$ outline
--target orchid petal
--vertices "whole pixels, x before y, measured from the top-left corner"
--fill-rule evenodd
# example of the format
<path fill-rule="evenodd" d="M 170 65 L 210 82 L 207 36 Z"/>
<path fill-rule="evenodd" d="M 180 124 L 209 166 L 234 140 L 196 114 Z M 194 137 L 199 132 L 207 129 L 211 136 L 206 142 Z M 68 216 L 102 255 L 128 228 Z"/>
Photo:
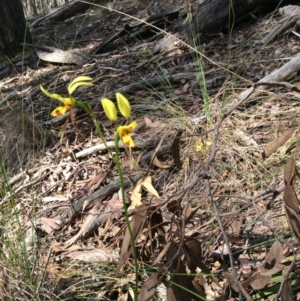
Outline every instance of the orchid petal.
<path fill-rule="evenodd" d="M 51 112 L 51 116 L 57 117 L 58 116 L 63 116 L 68 110 L 72 108 L 72 106 L 60 106 L 56 108 Z"/>
<path fill-rule="evenodd" d="M 58 100 L 64 103 L 65 101 L 65 100 L 62 96 L 58 94 L 54 94 L 50 93 L 40 85 L 40 88 L 43 93 L 47 96 L 54 99 Z"/>
<path fill-rule="evenodd" d="M 121 136 L 123 144 L 130 147 L 134 147 L 135 145 L 133 140 L 131 136 L 127 135 L 123 136 Z"/>
<path fill-rule="evenodd" d="M 129 133 L 130 133 L 134 130 L 138 123 L 135 121 L 134 121 L 128 125 L 123 126 L 119 126 L 117 129 L 117 130 L 119 133 L 120 135 L 122 131 Z"/>
<path fill-rule="evenodd" d="M 63 98 L 63 102 L 65 106 L 67 106 L 74 107 L 75 105 L 75 99 L 71 97 L 66 97 L 68 98 Z"/>
<path fill-rule="evenodd" d="M 91 82 L 92 80 L 93 79 L 87 76 L 78 76 L 69 84 L 67 88 L 69 95 L 72 95 L 75 90 L 80 86 L 93 86 L 93 84 Z"/>
<path fill-rule="evenodd" d="M 125 96 L 124 96 L 120 93 L 116 93 L 116 95 L 118 106 L 120 112 L 124 117 L 128 119 L 130 117 L 131 113 L 131 107 L 129 102 Z"/>
<path fill-rule="evenodd" d="M 115 104 L 109 99 L 107 98 L 102 98 L 101 101 L 104 111 L 107 117 L 112 121 L 116 122 L 117 120 L 117 113 Z"/>
<path fill-rule="evenodd" d="M 123 126 L 119 126 L 117 129 L 117 131 L 120 136 L 122 140 L 123 144 L 131 147 L 135 147 L 133 146 L 135 145 L 133 140 L 129 134 L 132 132 L 137 125 L 137 122 L 135 121 L 131 123 L 131 124 Z"/>

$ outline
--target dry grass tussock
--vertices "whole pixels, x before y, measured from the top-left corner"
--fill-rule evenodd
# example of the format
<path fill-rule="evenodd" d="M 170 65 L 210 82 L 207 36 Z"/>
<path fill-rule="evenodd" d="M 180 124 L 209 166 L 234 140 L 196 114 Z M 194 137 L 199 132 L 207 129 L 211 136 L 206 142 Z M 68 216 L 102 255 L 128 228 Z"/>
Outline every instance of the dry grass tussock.
<path fill-rule="evenodd" d="M 199 299 L 218 300 L 239 297 L 239 292 L 252 300 L 280 297 L 282 289 L 296 296 L 299 290 L 298 261 L 291 265 L 291 255 L 298 252 L 298 246 L 287 223 L 287 218 L 284 212 L 284 170 L 289 157 L 299 158 L 299 95 L 297 74 L 287 78 L 294 86 L 275 85 L 254 86 L 249 98 L 242 95 L 251 85 L 282 66 L 299 52 L 298 37 L 289 31 L 281 34 L 277 39 L 262 47 L 255 43 L 279 17 L 262 16 L 255 22 L 248 20 L 238 25 L 229 36 L 225 34 L 207 36 L 208 42 L 200 46 L 202 51 L 211 61 L 202 59 L 183 43 L 176 42 L 155 52 L 155 47 L 164 36 L 129 37 L 113 41 L 108 49 L 83 66 L 68 65 L 60 66 L 44 62 L 37 63 L 35 53 L 29 53 L 27 60 L 32 68 L 31 75 L 10 74 L 15 82 L 3 78 L 4 92 L 0 92 L 0 98 L 4 99 L 24 77 L 27 85 L 36 87 L 27 95 L 19 96 L 25 105 L 20 111 L 9 100 L 2 104 L 0 122 L 2 142 L 2 174 L 0 222 L 0 294 L 4 300 L 133 300 L 136 277 L 141 300 L 146 300 L 147 293 L 156 300 L 166 300 L 166 290 L 169 300 L 186 300 Z M 84 74 L 93 76 L 95 86 L 78 88 L 76 98 L 90 102 L 106 139 L 114 154 L 114 128 L 103 113 L 98 99 L 104 95 L 114 98 L 114 91 L 120 91 L 129 97 L 132 107 L 132 118 L 139 124 L 133 135 L 136 145 L 132 153 L 141 168 L 131 171 L 127 152 L 120 144 L 120 156 L 126 194 L 126 202 L 130 208 L 131 227 L 135 237 L 137 268 L 136 272 L 123 207 L 120 178 L 115 165 L 98 136 L 93 124 L 87 115 L 77 109 L 74 118 L 66 117 L 50 120 L 49 113 L 55 104 L 39 92 L 38 85 L 43 84 L 49 91 L 66 95 L 66 86 L 75 77 Z M 84 19 L 78 37 L 71 34 L 78 31 L 77 24 L 62 24 L 38 31 L 35 38 L 40 45 L 49 43 L 51 36 L 60 37 L 62 49 L 67 49 L 72 41 L 77 48 L 90 52 L 100 45 L 93 40 L 101 30 L 103 41 L 111 35 L 111 21 L 120 22 L 121 29 L 128 22 L 113 11 L 99 19 L 93 17 Z M 128 12 L 136 11 L 140 18 L 147 12 L 145 3 L 125 7 Z M 179 27 L 169 25 L 167 30 L 192 43 Z M 288 289 L 282 273 L 288 272 L 292 290 Z M 297 180 L 290 185 L 298 195 Z M 60 140 L 57 135 L 63 129 L 64 137 Z M 205 78 L 206 95 L 201 87 Z"/>

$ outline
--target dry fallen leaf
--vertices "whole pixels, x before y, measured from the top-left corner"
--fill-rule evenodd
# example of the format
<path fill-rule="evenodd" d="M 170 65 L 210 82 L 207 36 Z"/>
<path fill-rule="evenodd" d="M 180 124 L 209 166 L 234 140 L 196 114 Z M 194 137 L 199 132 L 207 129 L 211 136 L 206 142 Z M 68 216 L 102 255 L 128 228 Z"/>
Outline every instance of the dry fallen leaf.
<path fill-rule="evenodd" d="M 105 213 L 104 207 L 105 207 L 101 202 L 97 202 L 94 206 L 90 211 L 88 216 L 81 228 L 79 232 L 73 237 L 64 243 L 68 246 L 70 246 L 74 243 L 82 236 L 83 236 L 92 231 L 101 224 L 103 224 L 108 218 L 108 216 L 112 213 Z"/>
<path fill-rule="evenodd" d="M 281 263 L 281 262 L 283 258 L 283 250 L 281 245 L 279 241 L 275 241 L 268 253 L 266 255 L 264 267 L 254 274 L 253 280 L 251 283 L 251 287 L 254 289 L 259 290 L 265 287 L 270 281 L 273 275 L 283 270 L 285 266 Z"/>
<path fill-rule="evenodd" d="M 149 207 L 149 206 L 145 205 L 141 205 L 132 217 L 131 221 L 130 222 L 131 231 L 134 238 L 134 241 L 136 241 L 143 228 L 145 223 L 147 219 L 147 215 Z M 115 274 L 118 274 L 123 266 L 125 264 L 132 253 L 131 240 L 130 230 L 127 227 L 126 230 L 123 240 L 120 252 L 120 257 L 117 268 L 116 267 Z"/>
<path fill-rule="evenodd" d="M 274 141 L 273 141 L 266 146 L 261 156 L 260 160 L 264 160 L 265 159 L 275 152 L 287 142 L 292 136 L 295 130 L 295 128 L 294 127 L 287 130 L 282 134 Z"/>
<path fill-rule="evenodd" d="M 60 219 L 55 218 L 51 218 L 41 217 L 40 219 L 36 220 L 35 226 L 43 230 L 44 231 L 49 234 L 52 234 L 55 230 L 59 230 L 61 227 L 62 223 Z"/>
<path fill-rule="evenodd" d="M 158 272 L 156 272 L 149 277 L 142 286 L 142 288 L 138 296 L 138 301 L 154 300 L 153 299 L 154 295 L 156 286 L 158 285 Z"/>
<path fill-rule="evenodd" d="M 290 281 L 287 276 L 287 278 L 283 280 L 282 289 L 280 294 L 281 298 L 281 300 L 290 301 L 294 301 L 292 289 Z"/>
<path fill-rule="evenodd" d="M 171 167 L 172 164 L 167 164 L 163 163 L 158 160 L 157 156 L 156 155 L 153 159 L 152 164 L 158 167 L 163 169 L 167 169 Z"/>
<path fill-rule="evenodd" d="M 158 198 L 160 198 L 159 195 L 155 189 L 152 185 L 152 180 L 150 176 L 148 176 L 144 178 L 142 182 L 142 186 L 150 193 Z"/>
<path fill-rule="evenodd" d="M 237 235 L 238 234 L 240 233 L 242 225 L 243 225 L 244 219 L 240 214 L 236 214 L 234 213 L 238 210 L 237 209 L 236 207 L 233 207 L 231 211 L 234 215 L 234 219 L 231 224 L 229 228 L 232 232 L 232 233 Z"/>
<path fill-rule="evenodd" d="M 150 127 L 151 128 L 163 128 L 167 127 L 167 124 L 162 122 L 163 121 L 158 120 L 152 121 L 146 116 L 144 118 L 146 126 Z"/>
<path fill-rule="evenodd" d="M 171 242 L 170 246 L 166 253 L 166 262 L 172 262 L 170 269 L 177 272 L 172 275 L 171 273 L 170 281 L 164 281 L 164 283 L 167 288 L 167 300 L 176 301 L 190 301 L 195 300 L 195 295 L 200 295 L 198 299 L 202 299 L 206 300 L 206 296 L 204 292 L 199 289 L 198 284 L 196 288 L 193 281 L 195 277 L 192 277 L 186 273 L 186 269 L 177 251 L 178 250 L 174 242 Z"/>
<path fill-rule="evenodd" d="M 89 180 L 81 189 L 82 190 L 86 192 L 91 192 L 97 189 L 99 186 L 103 181 L 106 178 L 107 174 L 107 173 L 102 171 L 100 172 L 99 172 L 90 179 Z"/>
<path fill-rule="evenodd" d="M 297 172 L 296 166 L 295 159 L 291 157 L 287 161 L 284 172 L 284 179 L 286 186 L 284 192 L 285 211 L 288 223 L 292 231 L 297 239 L 300 245 L 300 218 L 299 201 L 296 194 L 294 187 L 295 180 Z"/>
<path fill-rule="evenodd" d="M 142 205 L 141 198 L 142 194 L 141 193 L 142 184 L 140 183 L 144 180 L 142 179 L 140 180 L 139 180 L 136 186 L 132 192 L 131 197 L 131 203 L 130 207 L 133 208 L 137 207 Z"/>
<path fill-rule="evenodd" d="M 147 176 L 138 181 L 138 182 L 136 185 L 136 186 L 132 192 L 131 197 L 131 203 L 130 208 L 133 209 L 137 207 L 142 205 L 141 198 L 142 197 L 141 190 L 143 186 L 149 193 L 150 193 L 158 198 L 160 198 L 158 193 L 155 189 L 152 184 L 152 181 L 150 176 Z"/>

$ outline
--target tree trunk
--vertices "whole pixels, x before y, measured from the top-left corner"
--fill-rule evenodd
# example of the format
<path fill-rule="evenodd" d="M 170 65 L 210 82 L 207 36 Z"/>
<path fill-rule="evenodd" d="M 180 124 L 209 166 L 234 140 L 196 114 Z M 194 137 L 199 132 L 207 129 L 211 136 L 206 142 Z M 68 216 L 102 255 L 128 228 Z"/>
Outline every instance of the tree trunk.
<path fill-rule="evenodd" d="M 29 0 L 28 2 L 29 6 L 28 4 L 29 8 L 29 14 L 32 16 L 36 16 L 38 15 L 37 10 L 37 9 L 36 5 L 35 0 Z"/>
<path fill-rule="evenodd" d="M 21 43 L 26 42 L 31 42 L 31 36 L 27 26 L 22 5 L 21 0 L 0 0 L 0 51 L 6 55 L 11 57 L 18 53 L 18 52 L 22 51 L 22 47 Z"/>
<path fill-rule="evenodd" d="M 38 15 L 36 5 L 34 0 L 30 0 L 29 2 L 30 4 L 30 8 L 31 14 L 32 16 L 36 16 Z"/>
<path fill-rule="evenodd" d="M 53 8 L 59 7 L 58 6 L 57 0 L 53 0 Z"/>

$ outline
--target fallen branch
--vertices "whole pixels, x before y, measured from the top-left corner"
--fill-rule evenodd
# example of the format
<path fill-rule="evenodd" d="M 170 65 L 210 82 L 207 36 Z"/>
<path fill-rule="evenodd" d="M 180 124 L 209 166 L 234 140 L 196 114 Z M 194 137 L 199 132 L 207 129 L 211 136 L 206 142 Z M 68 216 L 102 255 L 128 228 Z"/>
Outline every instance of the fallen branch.
<path fill-rule="evenodd" d="M 120 189 L 121 185 L 121 180 L 116 181 L 109 184 L 104 187 L 102 187 L 94 192 L 77 200 L 73 199 L 70 200 L 72 203 L 69 209 L 58 218 L 64 223 L 70 222 L 77 214 L 82 214 L 82 209 L 84 204 L 88 202 L 88 206 L 85 205 L 85 209 L 87 209 L 94 205 L 95 201 L 101 201 L 107 198 Z M 139 180 L 143 177 L 142 172 L 133 176 L 127 176 L 124 180 L 124 188 L 126 188 L 133 183 L 137 182 Z"/>

